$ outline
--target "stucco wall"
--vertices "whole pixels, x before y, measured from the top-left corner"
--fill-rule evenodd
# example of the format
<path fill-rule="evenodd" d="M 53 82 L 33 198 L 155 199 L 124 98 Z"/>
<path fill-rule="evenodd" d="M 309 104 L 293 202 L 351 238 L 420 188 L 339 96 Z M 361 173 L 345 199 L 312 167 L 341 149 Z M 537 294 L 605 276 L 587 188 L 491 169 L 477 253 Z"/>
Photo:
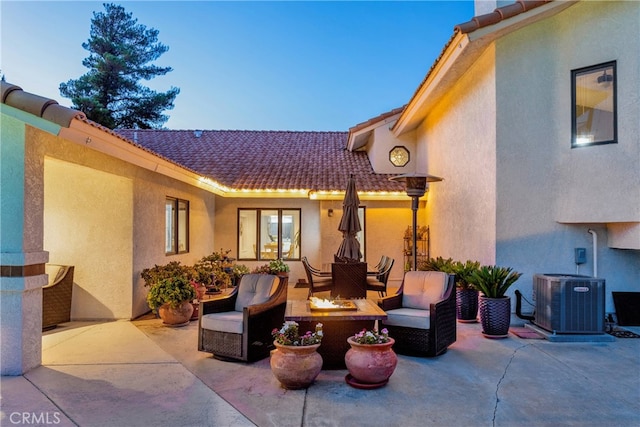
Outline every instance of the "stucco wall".
<path fill-rule="evenodd" d="M 132 266 L 133 185 L 130 179 L 46 157 L 44 181 L 45 186 L 44 247 L 50 254 L 50 262 L 56 264 L 75 265 L 72 313 L 72 319 L 111 319 L 130 318 L 132 310 L 132 287 L 130 283 L 130 273 Z"/>
<path fill-rule="evenodd" d="M 45 167 L 45 249 L 50 251 L 50 262 L 76 265 L 72 319 L 105 319 L 134 318 L 149 311 L 145 298 L 147 291 L 140 276 L 142 269 L 174 261 L 191 264 L 214 251 L 214 195 L 205 191 L 152 172 L 43 132 L 37 131 L 43 157 L 47 156 Z M 190 204 L 190 251 L 185 254 L 166 256 L 164 251 L 165 227 L 164 204 L 167 196 L 188 200 Z M 65 214 L 55 216 L 65 208 Z"/>
<path fill-rule="evenodd" d="M 511 266 L 524 273 L 517 286 L 525 293 L 530 293 L 533 273 L 548 272 L 575 273 L 574 247 L 587 247 L 588 262 L 580 267 L 580 273 L 592 275 L 592 236 L 587 232 L 590 227 L 598 232 L 598 275 L 607 279 L 607 311 L 613 311 L 610 290 L 640 290 L 640 254 L 636 251 L 628 252 L 607 248 L 607 227 L 601 223 L 640 219 L 640 145 L 638 139 L 640 122 L 638 66 L 640 6 L 637 2 L 584 2 L 573 6 L 551 18 L 524 28 L 497 41 L 496 48 L 497 113 L 496 118 L 497 172 L 497 263 Z M 618 144 L 571 149 L 571 70 L 613 60 L 618 62 Z"/>
<path fill-rule="evenodd" d="M 331 262 L 342 240 L 342 234 L 337 230 L 342 213 L 342 200 L 319 201 L 300 199 L 260 199 L 218 198 L 216 202 L 216 249 L 231 249 L 234 258 L 237 254 L 237 209 L 241 207 L 246 208 L 302 208 L 302 228 L 301 255 L 306 256 L 311 264 L 318 267 Z M 374 266 L 383 254 L 392 257 L 396 260 L 389 283 L 398 285 L 403 275 L 403 263 L 402 254 L 404 229 L 411 224 L 410 202 L 361 201 L 361 206 L 366 206 L 366 261 Z M 292 285 L 300 279 L 306 278 L 303 266 L 299 261 L 287 262 L 291 269 L 289 280 Z M 263 264 L 267 261 L 238 261 L 252 268 Z M 333 217 L 328 216 L 328 209 L 333 209 Z"/>
<path fill-rule="evenodd" d="M 427 163 L 418 170 L 441 177 L 443 181 L 430 184 L 426 209 L 426 219 L 431 231 L 431 256 L 450 257 L 461 260 L 472 259 L 487 264 L 495 263 L 496 210 L 495 173 L 495 106 L 494 51 L 490 47 L 436 106 L 418 129 L 417 138 L 421 161 Z"/>

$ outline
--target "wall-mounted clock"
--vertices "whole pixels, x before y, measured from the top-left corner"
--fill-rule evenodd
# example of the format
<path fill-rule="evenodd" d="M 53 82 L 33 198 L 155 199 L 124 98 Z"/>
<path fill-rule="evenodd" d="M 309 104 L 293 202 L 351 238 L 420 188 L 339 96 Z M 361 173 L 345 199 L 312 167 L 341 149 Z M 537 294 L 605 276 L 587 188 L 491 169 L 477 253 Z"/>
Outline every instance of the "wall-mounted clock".
<path fill-rule="evenodd" d="M 405 166 L 409 162 L 410 158 L 410 154 L 407 148 L 403 146 L 395 146 L 389 153 L 389 160 L 394 166 L 401 167 Z"/>

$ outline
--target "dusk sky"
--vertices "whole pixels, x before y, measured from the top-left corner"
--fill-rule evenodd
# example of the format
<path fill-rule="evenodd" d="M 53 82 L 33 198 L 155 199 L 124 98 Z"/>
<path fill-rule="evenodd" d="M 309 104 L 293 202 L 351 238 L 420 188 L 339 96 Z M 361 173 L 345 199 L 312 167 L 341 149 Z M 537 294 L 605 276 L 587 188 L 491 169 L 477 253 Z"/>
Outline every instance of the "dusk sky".
<path fill-rule="evenodd" d="M 473 1 L 341 2 L 226 2 L 118 1 L 140 24 L 159 30 L 159 41 L 170 49 L 154 63 L 172 67 L 174 71 L 142 84 L 158 91 L 167 91 L 172 85 L 181 88 L 173 110 L 166 111 L 170 118 L 164 127 L 171 129 L 298 130 L 341 131 L 407 103 L 453 33 L 454 25 L 473 18 Z M 2 1 L 0 5 L 1 33 L 0 69 L 7 82 L 18 85 L 26 91 L 57 100 L 62 105 L 71 107 L 71 101 L 60 96 L 59 84 L 87 73 L 81 62 L 89 53 L 80 45 L 87 41 L 94 11 L 104 12 L 101 1 Z"/>

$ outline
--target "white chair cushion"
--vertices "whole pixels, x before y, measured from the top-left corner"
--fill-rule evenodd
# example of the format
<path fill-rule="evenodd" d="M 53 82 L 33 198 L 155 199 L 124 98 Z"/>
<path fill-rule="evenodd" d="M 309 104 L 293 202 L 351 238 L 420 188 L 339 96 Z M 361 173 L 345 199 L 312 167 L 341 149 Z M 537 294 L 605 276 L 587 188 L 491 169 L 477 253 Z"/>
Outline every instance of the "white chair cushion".
<path fill-rule="evenodd" d="M 429 310 L 431 303 L 441 300 L 446 288 L 448 273 L 433 271 L 408 271 L 404 277 L 403 294 L 402 307 Z"/>
<path fill-rule="evenodd" d="M 430 325 L 430 311 L 428 310 L 405 308 L 398 309 L 394 309 L 386 311 L 387 315 L 387 319 L 381 322 L 384 325 L 406 327 L 422 329 L 429 329 Z"/>
<path fill-rule="evenodd" d="M 236 311 L 227 311 L 229 312 L 214 313 L 203 315 L 201 321 L 201 325 L 202 329 L 212 330 L 230 333 L 241 334 L 243 333 L 243 313 Z"/>
<path fill-rule="evenodd" d="M 260 304 L 266 302 L 275 290 L 279 281 L 278 277 L 274 275 L 258 274 L 249 274 L 243 276 L 238 287 L 238 293 L 235 305 L 235 310 L 242 312 L 243 308 L 251 305 Z"/>

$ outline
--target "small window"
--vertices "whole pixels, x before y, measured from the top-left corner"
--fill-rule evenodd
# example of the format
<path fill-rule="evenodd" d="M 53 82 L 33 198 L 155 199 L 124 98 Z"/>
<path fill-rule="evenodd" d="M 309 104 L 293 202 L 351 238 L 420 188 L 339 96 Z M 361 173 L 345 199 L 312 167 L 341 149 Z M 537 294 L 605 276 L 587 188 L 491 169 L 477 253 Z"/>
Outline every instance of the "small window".
<path fill-rule="evenodd" d="M 602 144 L 617 143 L 617 116 L 616 61 L 575 70 L 571 71 L 572 77 L 572 148 L 578 147 Z"/>
<path fill-rule="evenodd" d="M 189 252 L 189 201 L 168 197 L 167 196 L 165 204 L 166 230 L 165 233 L 165 251 L 167 255 Z"/>
<path fill-rule="evenodd" d="M 280 258 L 287 260 L 300 260 L 301 209 L 238 209 L 238 259 L 243 260 L 270 260 Z"/>

